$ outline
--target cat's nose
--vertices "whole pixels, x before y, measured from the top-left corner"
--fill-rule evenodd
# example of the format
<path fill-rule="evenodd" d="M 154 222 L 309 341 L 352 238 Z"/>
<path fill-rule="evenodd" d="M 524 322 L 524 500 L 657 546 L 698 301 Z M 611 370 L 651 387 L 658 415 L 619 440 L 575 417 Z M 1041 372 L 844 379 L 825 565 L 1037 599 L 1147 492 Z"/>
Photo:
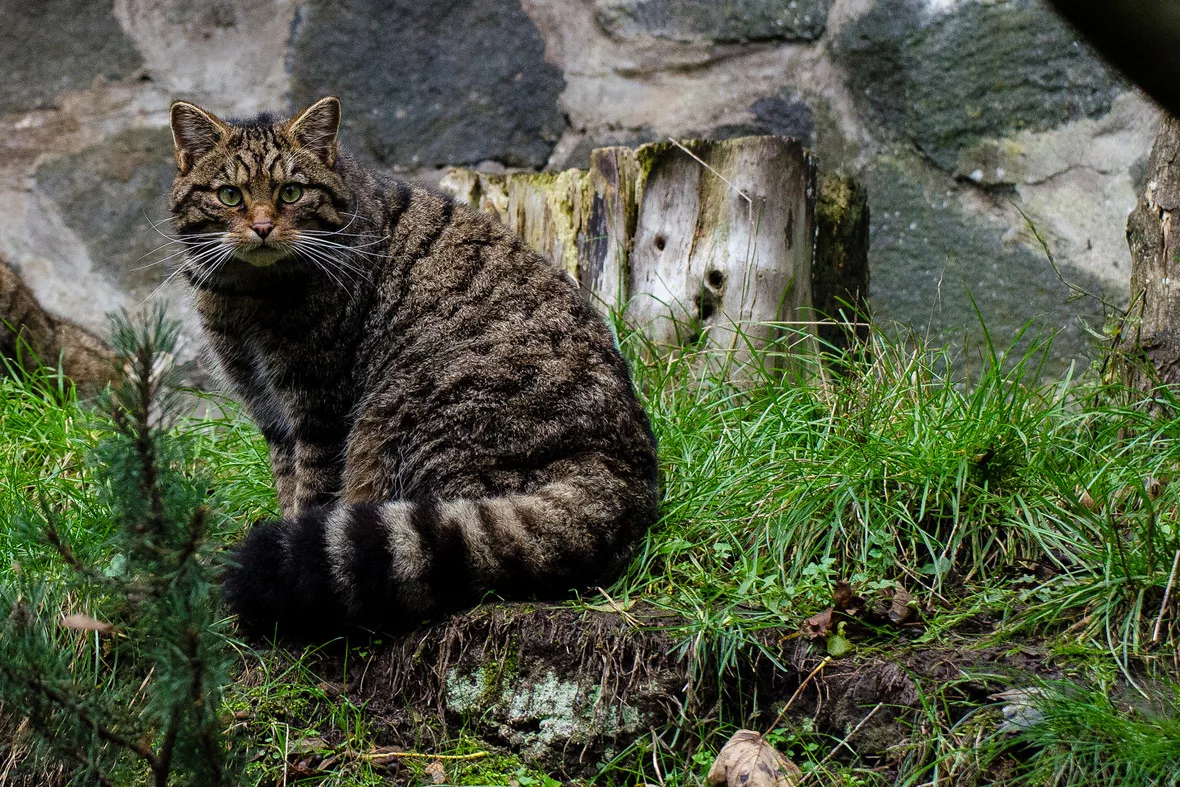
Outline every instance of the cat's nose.
<path fill-rule="evenodd" d="M 254 232 L 262 239 L 266 238 L 273 228 L 273 223 L 269 221 L 261 221 L 253 223 L 251 226 Z"/>

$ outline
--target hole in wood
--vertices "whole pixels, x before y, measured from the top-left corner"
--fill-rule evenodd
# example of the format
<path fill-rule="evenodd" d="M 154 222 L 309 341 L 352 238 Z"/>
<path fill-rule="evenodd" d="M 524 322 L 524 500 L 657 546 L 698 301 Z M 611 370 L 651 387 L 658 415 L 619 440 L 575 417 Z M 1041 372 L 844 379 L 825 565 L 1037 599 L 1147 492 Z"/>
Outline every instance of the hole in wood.
<path fill-rule="evenodd" d="M 700 312 L 701 320 L 704 321 L 709 319 L 713 316 L 715 308 L 711 302 L 704 302 L 700 308 Z"/>
<path fill-rule="evenodd" d="M 716 270 L 710 270 L 706 275 L 706 283 L 711 289 L 718 290 L 723 287 L 725 280 L 725 275 L 723 271 L 714 269 Z"/>
<path fill-rule="evenodd" d="M 659 251 L 664 251 L 666 244 L 666 238 L 662 235 L 657 235 L 654 240 L 655 248 Z"/>

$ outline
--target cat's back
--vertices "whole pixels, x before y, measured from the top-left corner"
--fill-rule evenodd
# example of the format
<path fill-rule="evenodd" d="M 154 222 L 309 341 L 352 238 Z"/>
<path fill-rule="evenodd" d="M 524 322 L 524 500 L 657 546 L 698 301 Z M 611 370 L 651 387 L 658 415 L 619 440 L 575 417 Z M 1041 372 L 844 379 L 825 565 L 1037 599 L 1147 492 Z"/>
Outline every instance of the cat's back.
<path fill-rule="evenodd" d="M 394 185 L 388 205 L 389 265 L 379 287 L 384 302 L 395 302 L 404 321 L 401 331 L 428 339 L 465 340 L 479 346 L 508 345 L 525 352 L 528 345 L 564 345 L 565 352 L 598 350 L 614 356 L 613 337 L 568 272 L 528 247 L 516 233 L 492 216 L 477 211 L 446 196 L 403 184 Z"/>
<path fill-rule="evenodd" d="M 495 479 L 495 488 L 512 488 L 523 483 L 520 468 L 543 457 L 599 452 L 615 455 L 645 478 L 654 471 L 654 448 L 645 416 L 634 394 L 628 370 L 605 323 L 567 272 L 529 248 L 515 233 L 495 219 L 430 191 L 402 188 L 401 203 L 390 201 L 390 258 L 378 284 L 379 300 L 367 332 L 372 348 L 361 385 L 365 392 L 349 453 L 353 457 L 376 456 L 404 446 L 431 445 L 431 452 L 416 469 L 436 488 L 457 468 L 478 465 L 482 479 Z M 461 485 L 444 491 L 461 495 L 471 491 Z"/>

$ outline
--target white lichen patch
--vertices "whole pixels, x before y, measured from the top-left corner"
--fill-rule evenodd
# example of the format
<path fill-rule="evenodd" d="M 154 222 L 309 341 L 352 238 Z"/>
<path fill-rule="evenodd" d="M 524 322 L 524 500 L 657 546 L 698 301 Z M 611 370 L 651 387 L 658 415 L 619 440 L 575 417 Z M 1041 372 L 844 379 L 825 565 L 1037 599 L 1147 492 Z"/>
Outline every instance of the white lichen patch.
<path fill-rule="evenodd" d="M 462 715 L 470 715 L 482 711 L 485 704 L 495 697 L 487 697 L 488 676 L 484 667 L 480 667 L 471 673 L 462 673 L 458 670 L 453 669 L 447 672 L 445 680 L 447 709 Z"/>
<path fill-rule="evenodd" d="M 461 674 L 455 669 L 448 673 L 446 681 L 446 701 L 449 710 L 464 716 L 479 715 L 498 724 L 498 734 L 514 748 L 527 756 L 538 757 L 551 747 L 587 743 L 598 738 L 641 732 L 643 725 L 639 710 L 631 705 L 606 701 L 601 686 L 588 686 L 559 677 L 553 670 L 547 671 L 539 678 L 521 677 L 501 691 L 489 691 L 487 668 L 481 667 L 473 672 Z"/>
<path fill-rule="evenodd" d="M 927 9 L 932 14 L 939 14 L 948 13 L 954 11 L 958 6 L 962 4 L 962 0 L 927 0 Z"/>

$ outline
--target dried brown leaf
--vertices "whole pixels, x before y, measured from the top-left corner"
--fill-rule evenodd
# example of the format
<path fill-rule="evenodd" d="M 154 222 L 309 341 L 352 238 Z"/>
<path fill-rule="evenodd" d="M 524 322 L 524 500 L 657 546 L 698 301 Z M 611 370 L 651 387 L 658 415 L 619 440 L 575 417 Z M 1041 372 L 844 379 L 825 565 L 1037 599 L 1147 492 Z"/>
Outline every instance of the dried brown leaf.
<path fill-rule="evenodd" d="M 1097 510 L 1100 506 L 1091 495 L 1088 490 L 1078 484 L 1074 492 L 1078 495 L 1079 502 L 1083 507 L 1092 512 Z"/>
<path fill-rule="evenodd" d="M 110 635 L 114 631 L 114 627 L 109 623 L 104 622 L 87 615 L 78 613 L 66 616 L 62 618 L 60 625 L 65 628 L 78 631 L 96 632 L 104 636 Z"/>
<path fill-rule="evenodd" d="M 848 613 L 850 615 L 856 615 L 864 608 L 864 600 L 853 593 L 850 583 L 842 580 L 837 583 L 833 592 L 833 606 L 836 611 Z"/>
<path fill-rule="evenodd" d="M 912 617 L 914 612 L 914 600 L 912 595 L 902 587 L 898 587 L 895 592 L 890 603 L 888 617 L 893 623 L 898 624 L 904 623 Z"/>
<path fill-rule="evenodd" d="M 442 761 L 436 760 L 430 763 L 426 768 L 424 774 L 428 782 L 432 784 L 445 784 L 447 781 L 447 776 Z"/>
<path fill-rule="evenodd" d="M 833 629 L 833 620 L 834 608 L 829 608 L 803 621 L 801 633 L 805 638 L 812 641 L 828 636 Z"/>
<path fill-rule="evenodd" d="M 766 741 L 757 731 L 741 730 L 732 736 L 719 753 L 707 776 L 707 781 L 711 784 L 732 787 L 794 787 L 802 778 L 801 770 Z"/>

